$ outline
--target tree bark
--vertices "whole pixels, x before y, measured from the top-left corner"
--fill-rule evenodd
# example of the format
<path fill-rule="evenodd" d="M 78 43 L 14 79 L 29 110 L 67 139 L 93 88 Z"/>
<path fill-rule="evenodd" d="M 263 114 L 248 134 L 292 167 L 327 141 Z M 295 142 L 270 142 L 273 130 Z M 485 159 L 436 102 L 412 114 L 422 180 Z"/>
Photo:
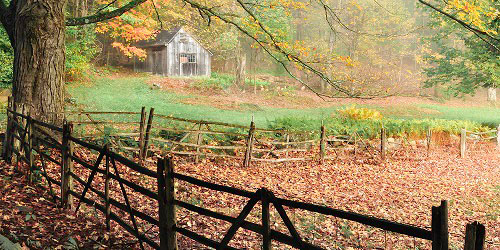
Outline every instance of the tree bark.
<path fill-rule="evenodd" d="M 12 92 L 17 109 L 25 104 L 32 116 L 44 121 L 57 124 L 61 124 L 64 99 L 64 73 L 65 51 L 65 24 L 64 9 L 66 1 L 54 0 L 18 0 L 15 11 L 14 26 L 14 42 L 13 46 L 15 51 L 13 85 Z"/>
<path fill-rule="evenodd" d="M 246 54 L 243 48 L 242 42 L 239 42 L 239 46 L 238 51 L 236 69 L 235 80 L 235 84 L 238 86 L 244 86 L 246 75 Z"/>
<path fill-rule="evenodd" d="M 487 89 L 487 99 L 488 101 L 495 102 L 497 100 L 496 96 L 497 96 L 496 92 L 496 88 L 492 87 L 491 87 Z"/>

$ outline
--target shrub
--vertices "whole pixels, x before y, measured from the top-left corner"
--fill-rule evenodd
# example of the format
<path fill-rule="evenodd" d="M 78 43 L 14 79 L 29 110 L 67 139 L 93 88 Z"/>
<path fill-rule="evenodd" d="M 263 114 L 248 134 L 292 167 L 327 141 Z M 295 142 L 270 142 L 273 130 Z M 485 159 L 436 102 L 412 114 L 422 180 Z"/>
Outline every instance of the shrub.
<path fill-rule="evenodd" d="M 365 138 L 376 138 L 379 136 L 381 127 L 385 126 L 388 136 L 397 137 L 407 136 L 418 137 L 424 137 L 429 128 L 434 132 L 443 132 L 449 134 L 459 134 L 462 128 L 472 131 L 485 131 L 491 129 L 476 122 L 463 120 L 427 119 L 399 119 L 387 118 L 379 120 L 363 119 L 353 119 L 342 116 L 336 116 L 324 120 L 324 124 L 327 129 L 327 136 L 334 135 L 334 136 L 343 135 L 350 135 L 355 132 L 359 135 Z M 310 137 L 317 137 L 319 133 L 321 121 L 317 119 L 294 117 L 277 118 L 270 126 L 271 129 L 285 129 L 298 132 L 302 131 L 306 132 L 309 131 Z"/>
<path fill-rule="evenodd" d="M 206 90 L 223 90 L 228 88 L 232 85 L 234 80 L 234 76 L 212 72 L 211 77 L 209 78 L 203 78 L 199 81 L 195 81 L 191 86 L 197 89 Z"/>
<path fill-rule="evenodd" d="M 203 78 L 199 81 L 195 81 L 191 86 L 198 89 L 205 90 L 224 90 L 230 87 L 234 82 L 235 77 L 231 74 L 227 74 L 212 72 L 212 73 L 210 78 Z M 254 80 L 246 78 L 245 81 L 245 85 L 249 87 L 253 87 L 255 83 L 255 86 L 261 87 L 270 85 L 270 82 L 264 81 L 258 79 Z"/>
<path fill-rule="evenodd" d="M 0 27 L 0 87 L 6 87 L 11 84 L 13 75 L 13 66 L 14 54 L 8 36 L 3 27 Z"/>
<path fill-rule="evenodd" d="M 356 105 L 351 105 L 351 106 L 338 110 L 338 113 L 346 118 L 352 119 L 355 120 L 379 120 L 383 118 L 383 117 L 380 112 L 377 111 L 377 110 L 365 108 L 357 108 Z"/>
<path fill-rule="evenodd" d="M 245 78 L 245 83 L 248 87 L 249 86 L 253 87 L 254 85 L 258 87 L 262 87 L 269 86 L 270 84 L 270 82 L 261 80 L 259 79 L 255 79 L 255 80 L 247 78 L 246 80 Z"/>
<path fill-rule="evenodd" d="M 6 87 L 12 83 L 13 73 L 13 54 L 0 50 L 0 85 L 1 89 Z"/>

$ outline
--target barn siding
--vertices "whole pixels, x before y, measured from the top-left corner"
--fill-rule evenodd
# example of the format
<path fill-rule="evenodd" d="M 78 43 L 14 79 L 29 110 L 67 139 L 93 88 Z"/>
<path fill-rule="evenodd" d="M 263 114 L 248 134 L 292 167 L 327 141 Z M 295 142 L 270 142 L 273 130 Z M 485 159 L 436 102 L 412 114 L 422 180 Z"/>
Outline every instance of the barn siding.
<path fill-rule="evenodd" d="M 153 72 L 153 52 L 152 48 L 148 48 L 147 51 L 146 68 L 148 72 Z"/>

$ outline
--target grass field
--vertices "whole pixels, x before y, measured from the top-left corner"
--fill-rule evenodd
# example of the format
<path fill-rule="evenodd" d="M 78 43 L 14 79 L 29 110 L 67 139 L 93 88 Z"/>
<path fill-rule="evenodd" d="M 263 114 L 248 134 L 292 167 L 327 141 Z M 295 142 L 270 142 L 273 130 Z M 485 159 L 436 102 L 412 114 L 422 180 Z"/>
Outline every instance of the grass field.
<path fill-rule="evenodd" d="M 204 98 L 204 96 L 195 94 L 181 94 L 154 88 L 147 84 L 148 77 L 121 77 L 117 78 L 98 78 L 93 85 L 83 84 L 68 84 L 68 91 L 78 104 L 82 105 L 87 109 L 105 111 L 139 111 L 142 106 L 154 107 L 158 114 L 168 114 L 185 118 L 209 120 L 240 124 L 248 124 L 253 116 L 258 127 L 267 127 L 275 119 L 284 117 L 305 118 L 309 120 L 317 120 L 319 125 L 321 120 L 329 117 L 339 109 L 347 105 L 340 102 L 334 103 L 328 106 L 322 105 L 318 108 L 291 109 L 244 103 L 238 105 L 238 109 L 234 110 L 211 106 L 211 102 L 204 105 L 198 104 L 188 104 L 182 103 L 182 99 L 191 99 Z M 469 107 L 465 105 L 455 107 L 445 104 L 422 102 L 424 103 L 412 103 L 388 105 L 368 104 L 359 104 L 362 106 L 379 110 L 386 118 L 409 119 L 435 118 L 455 120 L 468 120 L 491 126 L 500 124 L 500 108 L 490 106 L 478 107 Z"/>
<path fill-rule="evenodd" d="M 169 114 L 184 118 L 209 120 L 240 124 L 247 124 L 251 121 L 251 117 L 254 116 L 255 122 L 261 126 L 267 126 L 268 122 L 272 121 L 278 117 L 295 116 L 321 119 L 326 117 L 340 107 L 297 110 L 282 108 L 277 108 L 259 107 L 251 111 L 237 111 L 221 109 L 206 105 L 191 105 L 178 102 L 184 98 L 193 98 L 196 96 L 180 95 L 157 89 L 153 89 L 145 83 L 148 78 L 129 78 L 111 79 L 103 78 L 97 80 L 95 84 L 91 87 L 87 85 L 69 85 L 68 90 L 77 103 L 84 105 L 87 109 L 111 111 L 140 111 L 142 106 L 150 107 L 154 107 L 156 113 L 163 114 Z"/>

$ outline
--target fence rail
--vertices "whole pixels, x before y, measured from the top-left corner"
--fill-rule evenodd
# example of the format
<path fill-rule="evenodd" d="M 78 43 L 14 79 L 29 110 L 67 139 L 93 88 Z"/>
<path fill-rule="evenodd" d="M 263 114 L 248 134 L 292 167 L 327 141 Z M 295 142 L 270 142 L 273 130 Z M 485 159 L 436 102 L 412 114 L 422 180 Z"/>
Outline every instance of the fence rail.
<path fill-rule="evenodd" d="M 300 238 L 299 234 L 291 222 L 283 206 L 299 209 L 349 220 L 377 228 L 409 236 L 433 241 L 434 249 L 447 249 L 447 239 L 448 235 L 447 228 L 447 210 L 447 204 L 444 200 L 440 206 L 433 208 L 432 226 L 432 230 L 399 223 L 364 215 L 309 203 L 275 197 L 271 191 L 264 189 L 260 189 L 255 192 L 248 191 L 232 187 L 212 183 L 181 174 L 175 173 L 172 161 L 158 161 L 158 168 L 170 173 L 166 178 L 175 179 L 187 182 L 194 185 L 250 199 L 241 212 L 238 217 L 232 217 L 175 199 L 175 197 L 171 197 L 174 201 L 170 210 L 174 211 L 174 204 L 193 212 L 206 216 L 233 223 L 223 240 L 219 243 L 215 242 L 188 230 L 175 227 L 176 231 L 202 244 L 219 249 L 227 247 L 227 244 L 239 227 L 255 232 L 264 236 L 263 246 L 270 246 L 270 243 L 265 241 L 271 239 L 301 249 L 323 249 L 304 241 Z M 274 230 L 270 230 L 265 226 L 269 224 L 269 217 L 263 216 L 263 220 L 261 225 L 244 220 L 259 200 L 263 206 L 263 214 L 268 213 L 269 204 L 273 204 L 290 233 L 290 236 Z"/>
<path fill-rule="evenodd" d="M 327 160 L 336 158 L 327 156 L 330 152 L 337 155 L 338 145 L 344 145 L 353 144 L 354 152 L 356 152 L 356 145 L 364 141 L 355 133 L 347 138 L 327 138 L 326 129 L 322 125 L 322 131 L 318 139 L 309 139 L 311 134 L 280 129 L 265 129 L 256 127 L 253 121 L 249 126 L 211 121 L 188 119 L 154 113 L 154 109 L 150 109 L 149 116 L 143 106 L 140 112 L 70 112 L 66 113 L 68 119 L 82 130 L 86 127 L 96 129 L 90 129 L 90 133 L 80 133 L 77 137 L 83 139 L 90 139 L 97 136 L 111 138 L 112 144 L 111 148 L 129 151 L 138 155 L 142 162 L 147 158 L 149 152 L 155 152 L 161 154 L 165 151 L 175 155 L 188 156 L 194 157 L 195 163 L 202 157 L 240 159 L 244 166 L 248 166 L 253 162 L 267 162 L 271 163 L 297 161 Z M 124 117 L 129 115 L 140 116 L 128 121 L 116 121 L 98 120 L 92 115 L 107 115 Z M 134 128 L 130 132 L 106 132 L 103 126 L 121 126 L 126 125 Z M 320 145 L 320 149 L 317 154 L 307 157 L 289 156 L 294 153 L 309 151 L 311 147 Z M 138 140 L 137 145 L 129 146 L 121 141 Z M 175 124 L 171 126 L 165 125 L 173 121 L 185 124 L 180 127 Z M 227 137 L 224 139 L 209 139 L 214 136 Z M 180 136 L 177 138 L 168 137 L 168 134 Z M 82 117 L 88 119 L 83 122 Z M 380 155 L 384 149 L 380 149 Z"/>
<path fill-rule="evenodd" d="M 373 146 L 356 133 L 347 136 L 327 137 L 327 129 L 322 125 L 318 131 L 318 139 L 309 139 L 311 134 L 280 129 L 269 129 L 257 128 L 253 122 L 248 126 L 212 121 L 188 119 L 154 113 L 154 108 L 150 109 L 149 114 L 143 106 L 140 112 L 110 112 L 88 111 L 66 112 L 64 116 L 74 124 L 77 131 L 74 136 L 81 139 L 106 138 L 111 141 L 111 149 L 125 151 L 133 155 L 138 155 L 142 163 L 152 152 L 161 155 L 166 152 L 176 155 L 193 157 L 196 163 L 202 157 L 240 159 L 244 166 L 248 166 L 253 162 L 265 162 L 272 163 L 298 161 L 312 161 L 319 160 L 322 164 L 326 160 L 337 159 L 339 147 L 345 150 L 352 150 L 355 154 L 360 151 L 368 152 L 373 158 L 378 157 L 382 160 L 386 159 L 389 151 L 406 143 L 387 142 L 387 134 L 382 127 L 380 133 L 380 146 Z M 477 132 L 466 131 L 465 139 L 461 139 L 460 148 L 460 155 L 465 158 L 466 150 L 466 140 L 487 140 L 496 139 L 500 150 L 500 127 L 496 130 Z M 432 132 L 429 128 L 425 142 L 428 156 L 430 154 L 432 138 Z M 304 157 L 297 157 L 294 153 L 310 151 L 312 147 L 318 147 L 317 153 Z M 113 116 L 121 121 L 115 121 L 95 118 L 100 115 Z M 106 130 L 109 126 L 123 131 L 118 132 Z M 179 126 L 171 122 L 183 123 Z"/>
<path fill-rule="evenodd" d="M 465 157 L 467 153 L 467 140 L 472 140 L 473 142 L 474 143 L 478 141 L 485 141 L 496 140 L 497 147 L 500 151 L 500 124 L 496 129 L 482 132 L 478 132 L 468 131 L 465 128 L 461 130 L 460 143 L 460 154 L 461 158 Z"/>
<path fill-rule="evenodd" d="M 356 213 L 304 202 L 276 197 L 271 191 L 263 188 L 253 192 L 237 188 L 213 183 L 175 172 L 172 158 L 158 159 L 156 172 L 111 150 L 111 145 L 99 146 L 73 136 L 73 124 L 65 122 L 62 128 L 35 120 L 31 116 L 12 111 L 9 106 L 8 113 L 9 122 L 4 144 L 4 159 L 11 160 L 14 153 L 16 161 L 24 162 L 28 167 L 27 176 L 31 177 L 36 166 L 35 161 L 41 162 L 41 174 L 46 180 L 55 201 L 60 201 L 63 207 L 78 210 L 82 203 L 92 206 L 104 214 L 106 227 L 109 231 L 111 220 L 136 237 L 142 249 L 145 244 L 155 249 L 177 249 L 177 232 L 204 245 L 218 249 L 236 249 L 227 245 L 241 227 L 262 235 L 262 249 L 271 249 L 271 242 L 276 241 L 300 249 L 323 249 L 304 240 L 291 221 L 284 207 L 293 208 L 348 220 L 399 234 L 432 241 L 432 249 L 448 249 L 448 210 L 446 201 L 442 201 L 440 206 L 432 207 L 431 230 Z M 229 216 L 179 200 L 175 197 L 174 184 L 175 180 L 249 199 L 237 217 Z M 232 224 L 220 242 L 210 239 L 177 225 L 175 205 L 198 214 L 229 222 Z M 124 186 L 158 203 L 158 220 L 134 207 Z M 156 192 L 121 177 L 117 167 L 118 163 L 144 176 L 156 180 L 157 188 Z M 476 224 L 468 227 L 468 249 L 480 249 L 484 243 L 484 228 Z M 288 234 L 271 229 L 269 208 L 271 203 L 288 230 Z M 141 219 L 157 227 L 159 231 L 158 238 L 151 237 L 144 232 L 140 232 L 137 219 Z M 75 145 L 97 152 L 96 159 L 92 161 L 83 160 L 74 149 Z M 261 224 L 247 221 L 246 218 L 259 201 L 262 206 Z M 118 182 L 124 202 L 109 196 L 109 181 L 112 179 Z M 47 160 L 60 167 L 60 180 L 49 175 L 47 171 Z M 101 190 L 91 186 L 98 172 L 105 176 L 105 188 Z M 74 171 L 74 164 L 91 171 L 86 180 Z M 80 193 L 74 186 L 73 180 L 84 188 Z M 127 223 L 120 213 L 128 214 L 131 221 Z M 53 190 L 53 184 L 60 188 L 60 197 Z M 250 149 L 252 137 L 250 132 L 250 141 L 247 145 L 246 152 Z M 94 196 L 87 198 L 87 192 L 93 192 Z M 52 154 L 43 153 L 48 149 L 52 149 Z M 52 130 L 43 134 L 36 131 Z M 72 198 L 78 199 L 76 207 Z M 322 144 L 326 141 L 323 137 Z"/>

